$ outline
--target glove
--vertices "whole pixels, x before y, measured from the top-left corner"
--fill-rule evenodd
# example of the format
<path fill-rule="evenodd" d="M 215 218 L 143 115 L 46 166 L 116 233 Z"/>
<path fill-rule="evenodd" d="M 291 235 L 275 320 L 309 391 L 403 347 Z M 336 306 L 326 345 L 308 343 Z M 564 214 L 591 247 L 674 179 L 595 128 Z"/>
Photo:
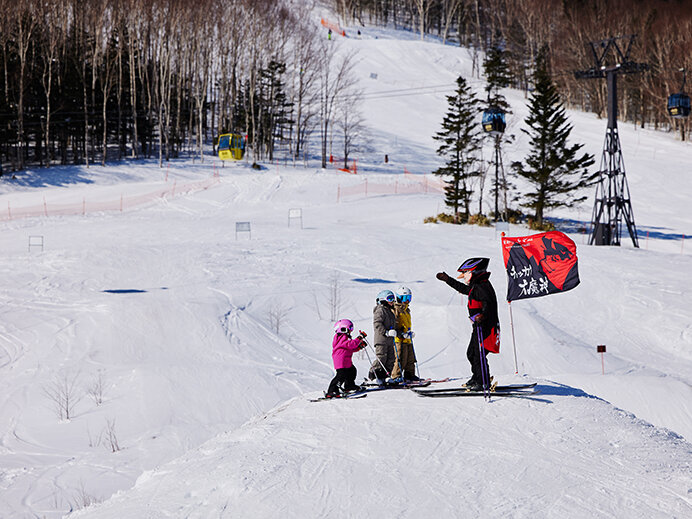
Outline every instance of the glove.
<path fill-rule="evenodd" d="M 362 336 L 363 338 L 367 337 L 367 333 L 365 331 L 361 330 L 359 330 L 359 337 Z"/>
<path fill-rule="evenodd" d="M 406 339 L 413 339 L 413 338 L 415 335 L 416 334 L 412 331 L 408 331 L 403 334 L 403 337 Z"/>
<path fill-rule="evenodd" d="M 483 319 L 483 314 L 481 313 L 479 313 L 472 317 L 473 322 L 477 323 L 475 324 L 480 324 Z"/>
<path fill-rule="evenodd" d="M 397 335 L 397 334 L 396 330 L 392 329 L 386 332 L 386 334 L 387 336 L 392 337 L 396 337 Z"/>
<path fill-rule="evenodd" d="M 446 282 L 450 279 L 448 275 L 444 272 L 440 272 L 436 274 L 436 278 L 441 281 Z"/>

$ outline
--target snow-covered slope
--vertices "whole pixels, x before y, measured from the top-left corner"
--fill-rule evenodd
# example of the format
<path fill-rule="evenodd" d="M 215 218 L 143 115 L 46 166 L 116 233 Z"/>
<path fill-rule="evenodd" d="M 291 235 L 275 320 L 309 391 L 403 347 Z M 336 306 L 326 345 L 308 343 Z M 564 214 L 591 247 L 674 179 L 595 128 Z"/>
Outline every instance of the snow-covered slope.
<path fill-rule="evenodd" d="M 376 292 L 406 283 L 413 291 L 412 313 L 421 376 L 466 378 L 470 372 L 464 355 L 470 332 L 462 299 L 433 277 L 441 269 L 451 273 L 466 256 L 488 255 L 499 299 L 506 291 L 498 236 L 492 228 L 423 224 L 423 218 L 441 212 L 444 203 L 427 174 L 436 164 L 432 138 L 446 109 L 443 91 L 422 96 L 386 96 L 366 102 L 370 147 L 359 156 L 358 175 L 274 165 L 259 173 L 240 163 L 215 170 L 211 162 L 175 161 L 167 173 L 146 162 L 114 168 L 54 168 L 45 186 L 37 173 L 0 185 L 0 207 L 80 203 L 89 196 L 112 200 L 208 179 L 217 170 L 221 177 L 211 187 L 147 203 L 136 209 L 5 221 L 0 236 L 0 517 L 56 517 L 94 502 L 73 517 L 416 517 L 686 517 L 692 515 L 692 363 L 691 254 L 682 237 L 692 231 L 687 206 L 692 148 L 670 136 L 624 126 L 620 129 L 637 224 L 642 233 L 641 249 L 585 247 L 583 235 L 571 234 L 578 246 L 581 284 L 571 292 L 512 304 L 519 374 L 515 368 L 507 305 L 501 301 L 502 353 L 489 359 L 493 375 L 502 382 L 537 381 L 541 394 L 526 399 L 425 399 L 405 390 L 378 392 L 360 400 L 310 403 L 331 380 L 331 289 L 339 289 L 338 314 L 369 332 Z M 362 39 L 335 39 L 333 43 L 361 53 L 357 71 L 366 92 L 448 84 L 470 69 L 467 51 L 433 42 L 396 40 L 396 33 L 363 30 Z M 598 156 L 605 124 L 591 115 L 571 113 L 575 138 Z M 508 92 L 515 114 L 510 127 L 519 137 L 507 155 L 519 157 L 526 146 L 518 129 L 525 110 L 522 93 Z M 71 419 L 59 418 L 54 396 L 74 381 Z M 561 218 L 587 222 L 592 199 L 579 209 L 558 214 Z M 290 208 L 302 209 L 302 227 L 286 217 Z M 27 248 L 28 236 L 43 236 L 44 249 Z M 605 376 L 595 347 L 606 343 Z M 251 234 L 234 231 L 238 221 L 251 222 Z M 367 358 L 355 358 L 360 378 L 368 368 Z M 525 234 L 527 229 L 512 225 L 511 235 Z"/>
<path fill-rule="evenodd" d="M 684 517 L 689 514 L 689 472 L 681 461 L 690 445 L 674 434 L 652 426 L 598 398 L 565 386 L 541 383 L 542 396 L 534 399 L 506 399 L 489 405 L 480 400 L 423 399 L 405 391 L 371 394 L 363 400 L 312 404 L 299 397 L 229 433 L 217 437 L 159 470 L 142 475 L 134 489 L 83 516 L 106 518 L 133 517 L 371 517 L 569 517 Z"/>

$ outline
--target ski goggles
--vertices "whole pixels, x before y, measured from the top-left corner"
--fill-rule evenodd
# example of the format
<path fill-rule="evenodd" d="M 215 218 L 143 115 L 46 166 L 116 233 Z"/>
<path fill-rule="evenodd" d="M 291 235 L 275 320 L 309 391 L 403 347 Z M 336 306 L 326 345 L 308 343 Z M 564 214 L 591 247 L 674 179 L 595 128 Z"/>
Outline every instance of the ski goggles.
<path fill-rule="evenodd" d="M 399 300 L 404 303 L 409 303 L 411 300 L 411 295 L 409 294 L 405 295 L 400 296 Z"/>
<path fill-rule="evenodd" d="M 386 297 L 386 300 L 389 302 L 393 302 L 395 301 L 395 297 L 394 295 L 390 295 Z"/>

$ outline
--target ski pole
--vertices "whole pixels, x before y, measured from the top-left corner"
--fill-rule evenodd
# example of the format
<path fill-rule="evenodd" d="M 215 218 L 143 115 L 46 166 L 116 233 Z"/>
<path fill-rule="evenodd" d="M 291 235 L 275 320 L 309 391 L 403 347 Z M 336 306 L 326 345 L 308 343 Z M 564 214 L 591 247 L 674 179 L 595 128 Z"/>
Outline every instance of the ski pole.
<path fill-rule="evenodd" d="M 372 348 L 374 354 L 377 361 L 378 361 L 382 368 L 385 372 L 387 376 L 391 378 L 391 375 L 377 355 L 375 348 L 366 341 L 365 340 L 366 347 L 368 347 Z M 360 332 L 364 337 L 367 336 L 361 329 Z M 368 358 L 370 362 L 370 358 L 368 354 Z M 371 368 L 373 364 L 374 366 L 374 363 L 372 363 Z M 366 350 L 365 349 L 367 355 L 367 349 Z"/>
<path fill-rule="evenodd" d="M 371 359 L 367 350 L 367 348 L 364 348 L 363 350 L 365 353 L 368 359 L 369 364 L 372 365 L 372 359 Z"/>
<path fill-rule="evenodd" d="M 476 333 L 479 345 L 479 362 L 481 370 L 482 387 L 484 399 L 487 397 L 486 392 L 486 374 L 483 363 L 483 358 L 482 333 L 480 329 L 480 326 L 476 325 Z"/>
<path fill-rule="evenodd" d="M 368 344 L 372 349 L 374 354 L 377 361 L 385 372 L 387 376 L 391 378 L 391 375 L 377 355 L 377 353 L 374 347 L 369 344 Z"/>
<path fill-rule="evenodd" d="M 366 341 L 365 344 L 366 345 L 363 349 L 364 352 L 368 360 L 369 366 L 371 367 L 373 363 L 371 358 L 367 350 L 367 346 L 368 344 Z M 368 381 L 367 376 L 364 378 L 364 382 Z"/>
<path fill-rule="evenodd" d="M 415 350 L 413 345 L 413 341 L 411 339 L 411 352 L 413 353 L 415 361 L 415 365 L 418 378 L 420 378 L 420 374 L 419 367 L 417 360 L 417 357 L 415 353 Z"/>
<path fill-rule="evenodd" d="M 487 360 L 484 354 L 483 341 L 483 337 L 482 330 L 480 324 L 476 324 L 475 321 L 476 330 L 479 343 L 479 353 L 480 357 L 479 360 L 481 367 L 481 371 L 482 377 L 484 400 L 485 398 L 490 399 L 490 392 L 487 367 Z"/>

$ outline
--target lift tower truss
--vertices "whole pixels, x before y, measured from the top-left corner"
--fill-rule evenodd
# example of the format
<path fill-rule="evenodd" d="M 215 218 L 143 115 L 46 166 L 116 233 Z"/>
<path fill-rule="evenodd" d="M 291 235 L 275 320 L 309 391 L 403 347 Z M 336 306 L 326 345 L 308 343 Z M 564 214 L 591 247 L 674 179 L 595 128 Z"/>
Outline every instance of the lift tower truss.
<path fill-rule="evenodd" d="M 626 37 L 612 38 L 590 43 L 595 67 L 574 73 L 577 79 L 594 79 L 605 78 L 607 82 L 607 106 L 608 122 L 599 173 L 600 177 L 597 186 L 592 218 L 592 233 L 588 243 L 592 245 L 621 245 L 620 237 L 622 224 L 626 225 L 634 247 L 638 247 L 638 238 L 631 205 L 629 191 L 617 127 L 617 74 L 631 74 L 648 70 L 648 65 L 644 63 L 637 63 L 631 60 L 629 54 L 636 35 Z M 627 40 L 625 49 L 618 44 L 618 40 Z"/>

